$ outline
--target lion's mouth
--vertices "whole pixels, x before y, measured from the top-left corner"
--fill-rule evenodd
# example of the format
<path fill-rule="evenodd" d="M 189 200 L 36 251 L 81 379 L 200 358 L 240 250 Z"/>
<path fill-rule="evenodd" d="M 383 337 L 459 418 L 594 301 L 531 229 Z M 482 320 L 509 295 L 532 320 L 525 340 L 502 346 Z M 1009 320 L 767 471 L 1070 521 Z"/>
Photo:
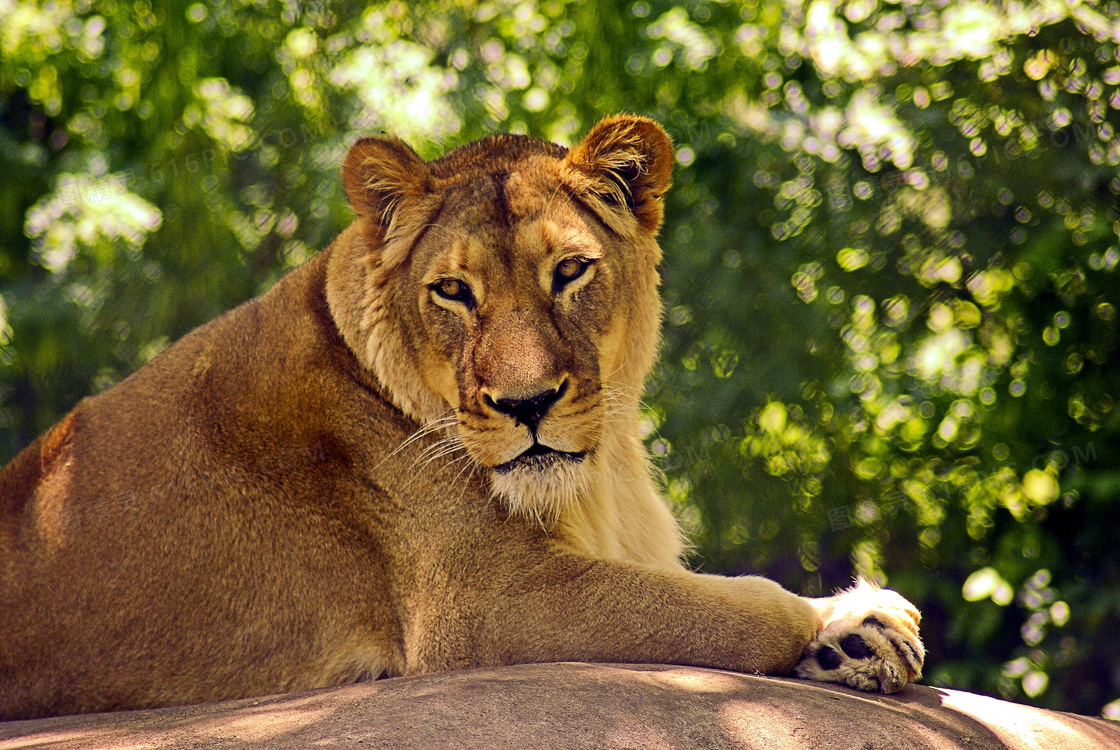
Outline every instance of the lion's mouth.
<path fill-rule="evenodd" d="M 506 474 L 517 469 L 527 469 L 531 471 L 542 471 L 563 462 L 578 463 L 583 462 L 586 452 L 570 452 L 553 449 L 536 441 L 531 447 L 513 459 L 495 467 L 495 471 L 499 474 Z"/>

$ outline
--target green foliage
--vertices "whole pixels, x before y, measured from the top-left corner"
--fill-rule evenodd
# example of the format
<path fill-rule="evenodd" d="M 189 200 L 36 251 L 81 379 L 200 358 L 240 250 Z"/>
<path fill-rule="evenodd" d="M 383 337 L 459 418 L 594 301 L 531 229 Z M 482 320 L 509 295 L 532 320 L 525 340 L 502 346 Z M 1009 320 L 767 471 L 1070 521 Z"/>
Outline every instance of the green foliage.
<path fill-rule="evenodd" d="M 336 174 L 345 147 L 357 134 L 390 129 L 428 155 L 500 129 L 571 143 L 603 114 L 626 110 L 655 116 L 675 135 L 679 166 L 663 232 L 666 327 L 663 360 L 647 399 L 651 449 L 661 457 L 666 489 L 696 539 L 695 562 L 709 570 L 764 573 L 808 594 L 843 585 L 855 571 L 889 582 L 921 606 L 929 652 L 928 682 L 987 691 L 1092 714 L 1120 696 L 1120 495 L 1117 308 L 1120 299 L 1120 2 L 765 1 L 608 4 L 551 0 L 389 4 L 261 2 L 0 2 L 0 317 L 0 458 L 9 458 L 86 395 L 111 386 L 187 331 L 265 289 L 324 245 L 349 219 Z"/>

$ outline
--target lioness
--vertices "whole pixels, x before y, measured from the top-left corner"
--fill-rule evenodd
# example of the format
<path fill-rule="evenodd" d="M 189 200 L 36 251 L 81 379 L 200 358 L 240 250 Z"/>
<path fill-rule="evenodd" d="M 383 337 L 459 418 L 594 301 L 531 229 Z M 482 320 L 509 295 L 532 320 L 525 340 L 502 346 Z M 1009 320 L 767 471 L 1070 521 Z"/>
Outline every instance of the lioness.
<path fill-rule="evenodd" d="M 399 139 L 359 139 L 344 161 L 342 181 L 357 218 L 329 247 L 262 296 L 194 331 L 117 386 L 84 402 L 16 457 L 0 476 L 0 716 L 10 718 L 171 705 L 300 690 L 375 678 L 481 666 L 561 660 L 664 662 L 806 677 L 891 693 L 920 676 L 923 659 L 916 609 L 895 593 L 863 584 L 831 598 L 803 599 L 762 578 L 698 575 L 682 566 L 682 533 L 653 482 L 639 432 L 639 395 L 655 358 L 660 320 L 657 234 L 675 153 L 668 135 L 649 118 L 619 115 L 602 120 L 571 150 L 528 137 L 501 135 L 481 139 L 427 164 Z"/>

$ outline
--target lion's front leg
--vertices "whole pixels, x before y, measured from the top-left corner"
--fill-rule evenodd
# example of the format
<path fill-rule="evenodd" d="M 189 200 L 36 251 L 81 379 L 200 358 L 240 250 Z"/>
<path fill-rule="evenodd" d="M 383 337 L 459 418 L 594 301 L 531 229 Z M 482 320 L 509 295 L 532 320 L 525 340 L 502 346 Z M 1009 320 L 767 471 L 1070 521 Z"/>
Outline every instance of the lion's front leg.
<path fill-rule="evenodd" d="M 921 677 L 925 651 L 919 635 L 920 612 L 896 592 L 882 589 L 860 578 L 855 586 L 833 597 L 811 600 L 821 616 L 822 629 L 805 650 L 794 672 L 800 678 L 843 684 L 863 691 L 893 693 Z"/>
<path fill-rule="evenodd" d="M 668 663 L 720 668 L 750 673 L 789 674 L 818 629 L 819 617 L 811 601 L 790 593 L 771 581 L 753 577 L 728 578 L 563 553 L 529 554 L 523 547 L 514 564 L 503 555 L 503 548 L 451 598 L 434 596 L 442 587 L 427 584 L 421 597 L 408 606 L 403 637 L 405 672 L 411 674 L 469 667 L 556 661 Z M 467 566 L 444 566 L 440 570 L 463 570 Z"/>

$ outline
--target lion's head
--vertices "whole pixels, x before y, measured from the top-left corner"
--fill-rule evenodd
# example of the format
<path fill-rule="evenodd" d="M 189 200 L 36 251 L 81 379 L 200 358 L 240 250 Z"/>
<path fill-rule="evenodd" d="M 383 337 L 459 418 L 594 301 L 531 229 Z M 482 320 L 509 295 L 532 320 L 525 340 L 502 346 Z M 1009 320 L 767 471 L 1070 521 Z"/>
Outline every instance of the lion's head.
<path fill-rule="evenodd" d="M 351 265 L 330 290 L 332 312 L 350 346 L 374 373 L 397 408 L 431 428 L 448 428 L 447 451 L 465 448 L 471 462 L 490 471 L 494 489 L 513 509 L 548 517 L 579 497 L 610 458 L 610 441 L 635 439 L 639 393 L 655 357 L 660 313 L 655 236 L 662 220 L 662 196 L 669 184 L 673 159 L 671 140 L 655 122 L 636 116 L 615 116 L 602 121 L 572 150 L 525 136 L 495 135 L 453 150 L 433 162 L 425 162 L 400 140 L 370 137 L 356 142 L 344 162 L 343 178 L 348 198 L 359 217 L 348 233 Z"/>

